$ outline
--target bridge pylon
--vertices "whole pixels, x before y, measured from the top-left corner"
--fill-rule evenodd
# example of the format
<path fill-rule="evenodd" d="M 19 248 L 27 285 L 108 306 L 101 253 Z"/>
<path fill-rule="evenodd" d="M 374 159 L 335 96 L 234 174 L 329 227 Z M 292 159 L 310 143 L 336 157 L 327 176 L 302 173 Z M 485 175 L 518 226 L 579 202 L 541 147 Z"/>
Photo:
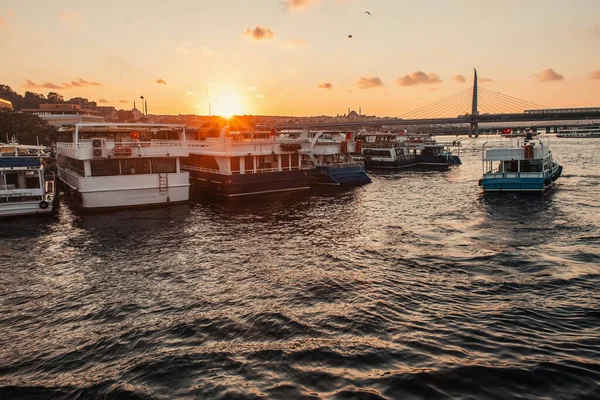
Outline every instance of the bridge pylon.
<path fill-rule="evenodd" d="M 479 120 L 478 103 L 478 83 L 477 72 L 474 68 L 474 78 L 473 91 L 472 106 L 472 110 L 470 118 L 469 137 L 479 137 L 479 128 L 478 124 Z"/>

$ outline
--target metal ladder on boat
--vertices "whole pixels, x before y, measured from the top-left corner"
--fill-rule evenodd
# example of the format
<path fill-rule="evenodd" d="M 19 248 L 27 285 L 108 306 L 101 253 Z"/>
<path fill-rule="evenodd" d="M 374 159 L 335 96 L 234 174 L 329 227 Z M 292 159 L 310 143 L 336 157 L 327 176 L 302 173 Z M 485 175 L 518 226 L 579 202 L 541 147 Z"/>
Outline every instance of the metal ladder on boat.
<path fill-rule="evenodd" d="M 168 174 L 166 173 L 159 173 L 159 194 L 164 195 L 168 194 Z"/>

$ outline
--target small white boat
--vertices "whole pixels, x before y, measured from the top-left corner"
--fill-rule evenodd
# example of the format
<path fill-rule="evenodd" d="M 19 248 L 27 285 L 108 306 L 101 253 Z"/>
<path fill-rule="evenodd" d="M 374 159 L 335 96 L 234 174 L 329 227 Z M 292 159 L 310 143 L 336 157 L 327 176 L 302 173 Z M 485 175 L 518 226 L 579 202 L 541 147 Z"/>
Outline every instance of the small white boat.
<path fill-rule="evenodd" d="M 189 173 L 180 170 L 180 158 L 189 156 L 184 125 L 109 123 L 76 124 L 74 129 L 65 132 L 71 141 L 57 143 L 58 161 L 59 166 L 58 175 L 65 188 L 65 193 L 73 199 L 75 206 L 83 211 L 103 209 L 126 208 L 142 206 L 157 206 L 188 202 L 189 198 Z"/>
<path fill-rule="evenodd" d="M 484 143 L 482 151 L 483 177 L 479 182 L 485 192 L 542 192 L 552 186 L 554 182 L 562 173 L 562 167 L 555 162 L 548 142 L 544 143 L 541 138 L 534 138 L 530 136 L 524 139 L 495 141 Z"/>
<path fill-rule="evenodd" d="M 13 141 L 9 143 L 0 143 L 0 217 L 21 216 L 39 214 L 49 214 L 54 210 L 57 198 L 54 174 L 46 175 L 42 163 L 44 146 L 21 145 Z"/>

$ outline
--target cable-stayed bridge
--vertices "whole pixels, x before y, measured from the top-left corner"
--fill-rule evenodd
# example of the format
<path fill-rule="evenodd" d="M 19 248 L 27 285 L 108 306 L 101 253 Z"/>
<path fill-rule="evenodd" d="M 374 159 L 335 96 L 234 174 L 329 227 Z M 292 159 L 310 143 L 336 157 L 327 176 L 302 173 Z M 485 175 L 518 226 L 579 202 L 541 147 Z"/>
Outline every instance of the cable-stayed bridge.
<path fill-rule="evenodd" d="M 475 70 L 473 86 L 469 88 L 404 114 L 400 118 L 357 121 L 350 121 L 288 125 L 276 125 L 277 129 L 319 128 L 324 129 L 393 126 L 412 126 L 416 125 L 458 127 L 467 127 L 470 136 L 478 136 L 480 123 L 489 128 L 495 125 L 499 127 L 519 126 L 536 127 L 559 127 L 600 122 L 600 107 L 551 109 L 538 104 L 478 86 L 477 74 Z"/>

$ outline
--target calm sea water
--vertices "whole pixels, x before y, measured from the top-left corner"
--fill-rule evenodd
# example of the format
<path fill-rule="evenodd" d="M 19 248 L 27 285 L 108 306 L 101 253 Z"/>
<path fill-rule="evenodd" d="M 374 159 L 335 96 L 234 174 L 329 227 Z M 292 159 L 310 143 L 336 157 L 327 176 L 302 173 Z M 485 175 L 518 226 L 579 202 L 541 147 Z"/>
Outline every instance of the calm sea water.
<path fill-rule="evenodd" d="M 481 173 L 480 153 L 484 138 L 467 140 L 461 154 L 463 165 L 445 172 L 403 172 L 374 174 L 372 184 L 350 190 L 230 204 L 202 202 L 165 209 L 130 211 L 80 217 L 63 204 L 56 218 L 0 221 L 0 398 L 260 398 L 288 399 L 303 398 L 361 399 L 436 398 L 600 398 L 600 139 L 553 139 L 552 147 L 565 169 L 554 190 L 542 196 L 483 195 L 477 183 Z"/>

